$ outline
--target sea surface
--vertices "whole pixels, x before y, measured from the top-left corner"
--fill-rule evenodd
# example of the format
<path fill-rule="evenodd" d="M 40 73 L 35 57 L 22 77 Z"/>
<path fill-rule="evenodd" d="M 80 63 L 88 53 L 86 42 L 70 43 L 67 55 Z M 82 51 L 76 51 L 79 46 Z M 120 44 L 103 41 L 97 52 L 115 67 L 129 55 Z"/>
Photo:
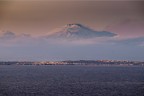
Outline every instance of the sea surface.
<path fill-rule="evenodd" d="M 32 65 L 1 65 L 0 68 L 0 96 L 144 96 L 144 67 L 140 66 L 118 66 L 96 66 L 74 65 L 42 65 L 38 66 Z"/>

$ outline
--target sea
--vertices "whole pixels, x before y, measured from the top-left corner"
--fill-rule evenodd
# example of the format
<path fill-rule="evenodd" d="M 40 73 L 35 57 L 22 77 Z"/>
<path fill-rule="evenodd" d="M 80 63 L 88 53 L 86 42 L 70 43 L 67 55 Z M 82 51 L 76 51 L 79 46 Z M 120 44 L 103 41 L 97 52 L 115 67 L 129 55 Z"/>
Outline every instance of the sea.
<path fill-rule="evenodd" d="M 38 65 L 40 66 L 34 65 L 0 65 L 0 96 L 144 96 L 144 67 L 140 66 L 98 66 L 78 65 Z"/>

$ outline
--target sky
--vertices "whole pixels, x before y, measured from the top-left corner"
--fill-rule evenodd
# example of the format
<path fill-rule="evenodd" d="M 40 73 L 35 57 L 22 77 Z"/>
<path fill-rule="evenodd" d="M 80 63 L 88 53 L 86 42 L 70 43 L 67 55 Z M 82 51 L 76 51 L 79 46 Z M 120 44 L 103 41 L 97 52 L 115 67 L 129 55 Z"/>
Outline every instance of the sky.
<path fill-rule="evenodd" d="M 96 0 L 78 0 L 80 1 L 72 0 L 53 0 L 55 1 L 49 0 L 5 0 L 1 0 L 0 3 L 0 60 L 27 60 L 31 61 L 32 60 L 36 61 L 43 60 L 66 60 L 71 59 L 69 60 L 84 59 L 95 59 L 93 60 L 102 59 L 129 60 L 144 60 L 144 51 L 143 53 L 144 45 L 144 1 L 128 0 L 121 0 L 123 1 L 115 0 L 104 0 L 100 1 Z M 106 31 L 111 32 L 117 34 L 117 36 L 109 38 L 102 38 L 78 41 L 71 42 L 71 41 L 64 42 L 60 41 L 58 42 L 45 40 L 43 37 L 54 32 L 52 31 L 60 27 L 72 23 L 79 23 L 98 31 Z"/>

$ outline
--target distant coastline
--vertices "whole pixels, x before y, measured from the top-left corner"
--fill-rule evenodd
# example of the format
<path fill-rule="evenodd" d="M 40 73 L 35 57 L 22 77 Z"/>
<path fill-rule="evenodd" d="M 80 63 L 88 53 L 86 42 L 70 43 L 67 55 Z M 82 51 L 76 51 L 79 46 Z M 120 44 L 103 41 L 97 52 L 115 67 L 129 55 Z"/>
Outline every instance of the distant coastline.
<path fill-rule="evenodd" d="M 78 60 L 74 61 L 72 60 L 69 60 L 65 61 L 38 61 L 40 62 L 34 61 L 0 61 L 0 65 L 89 65 L 104 66 L 144 66 L 144 62 L 140 61 L 128 61 L 124 60 L 126 61 L 118 60 Z"/>

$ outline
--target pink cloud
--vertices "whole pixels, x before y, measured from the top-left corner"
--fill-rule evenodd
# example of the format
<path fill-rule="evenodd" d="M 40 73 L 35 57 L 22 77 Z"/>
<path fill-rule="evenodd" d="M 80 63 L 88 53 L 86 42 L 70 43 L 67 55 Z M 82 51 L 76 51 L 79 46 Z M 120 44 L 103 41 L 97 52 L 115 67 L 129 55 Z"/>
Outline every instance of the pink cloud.
<path fill-rule="evenodd" d="M 107 26 L 106 30 L 112 32 L 116 32 L 118 34 L 120 34 L 118 35 L 122 38 L 124 38 L 139 37 L 144 36 L 144 21 L 142 21 L 134 19 L 127 19 L 123 21 L 116 24 L 114 24 Z"/>

